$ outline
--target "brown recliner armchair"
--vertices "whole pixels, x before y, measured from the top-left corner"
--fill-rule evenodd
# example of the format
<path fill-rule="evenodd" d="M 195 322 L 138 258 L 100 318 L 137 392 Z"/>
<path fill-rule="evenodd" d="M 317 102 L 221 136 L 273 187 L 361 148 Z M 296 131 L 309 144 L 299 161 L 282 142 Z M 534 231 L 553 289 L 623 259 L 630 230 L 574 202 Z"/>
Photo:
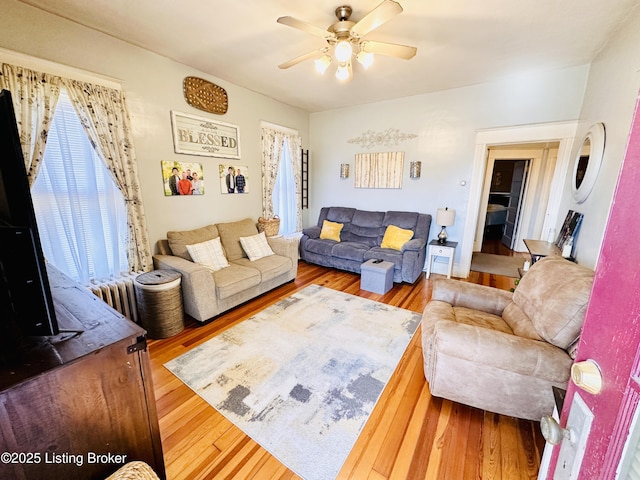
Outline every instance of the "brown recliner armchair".
<path fill-rule="evenodd" d="M 566 388 L 572 362 L 568 349 L 576 344 L 584 319 L 593 280 L 593 271 L 559 257 L 547 257 L 535 263 L 521 280 L 514 293 L 460 281 L 439 279 L 434 282 L 432 298 L 424 310 L 422 321 L 422 339 L 425 375 L 432 395 L 501 414 L 533 420 L 552 413 L 554 404 L 552 386 Z"/>

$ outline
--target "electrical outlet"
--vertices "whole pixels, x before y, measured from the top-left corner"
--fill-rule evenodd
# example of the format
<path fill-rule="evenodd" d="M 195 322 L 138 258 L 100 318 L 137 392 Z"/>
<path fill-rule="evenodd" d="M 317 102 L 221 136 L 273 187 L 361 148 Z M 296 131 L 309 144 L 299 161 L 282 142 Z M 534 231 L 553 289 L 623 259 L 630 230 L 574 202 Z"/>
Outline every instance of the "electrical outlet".
<path fill-rule="evenodd" d="M 573 480 L 577 478 L 586 447 L 588 437 L 593 419 L 593 414 L 578 393 L 575 393 L 572 401 L 568 419 L 565 428 L 570 431 L 570 435 L 562 441 L 554 476 L 554 480 Z"/>

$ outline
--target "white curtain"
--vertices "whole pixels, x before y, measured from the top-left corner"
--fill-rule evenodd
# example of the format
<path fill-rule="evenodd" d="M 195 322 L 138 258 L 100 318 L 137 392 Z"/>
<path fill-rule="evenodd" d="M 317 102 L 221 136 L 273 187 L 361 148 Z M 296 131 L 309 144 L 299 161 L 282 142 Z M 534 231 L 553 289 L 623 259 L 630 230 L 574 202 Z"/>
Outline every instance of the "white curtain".
<path fill-rule="evenodd" d="M 262 163 L 263 189 L 263 217 L 271 218 L 278 214 L 281 220 L 280 233 L 290 233 L 300 231 L 302 227 L 302 216 L 300 203 L 301 185 L 301 139 L 298 133 L 262 126 L 262 149 L 263 159 Z M 274 199 L 274 192 L 277 183 L 290 186 L 288 188 L 280 187 L 277 192 L 278 198 Z M 280 182 L 278 182 L 278 175 L 281 175 Z"/>
<path fill-rule="evenodd" d="M 279 233 L 284 234 L 294 233 L 299 231 L 297 219 L 299 210 L 299 196 L 296 189 L 292 191 L 291 186 L 295 184 L 294 163 L 291 158 L 291 152 L 288 145 L 288 139 L 284 138 L 284 147 L 281 151 L 279 167 L 273 192 L 273 206 L 274 212 L 281 219 Z"/>

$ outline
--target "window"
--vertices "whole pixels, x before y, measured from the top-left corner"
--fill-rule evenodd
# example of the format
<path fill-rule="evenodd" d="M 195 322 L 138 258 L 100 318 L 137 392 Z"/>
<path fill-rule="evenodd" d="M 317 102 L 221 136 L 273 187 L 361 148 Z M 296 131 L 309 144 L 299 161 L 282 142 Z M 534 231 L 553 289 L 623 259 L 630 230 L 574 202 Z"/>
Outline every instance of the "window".
<path fill-rule="evenodd" d="M 58 268 L 81 283 L 88 284 L 93 280 L 99 281 L 118 276 L 129 269 L 126 255 L 127 217 L 123 195 L 117 187 L 105 165 L 94 150 L 66 93 L 62 89 L 48 136 L 44 157 L 36 180 L 32 188 L 32 195 L 43 251 L 48 260 Z"/>
<path fill-rule="evenodd" d="M 279 234 L 285 234 L 297 232 L 298 198 L 296 191 L 294 174 L 290 148 L 288 139 L 284 138 L 282 147 L 280 153 L 280 157 L 276 179 L 273 194 L 273 212 L 280 217 L 280 225 Z"/>

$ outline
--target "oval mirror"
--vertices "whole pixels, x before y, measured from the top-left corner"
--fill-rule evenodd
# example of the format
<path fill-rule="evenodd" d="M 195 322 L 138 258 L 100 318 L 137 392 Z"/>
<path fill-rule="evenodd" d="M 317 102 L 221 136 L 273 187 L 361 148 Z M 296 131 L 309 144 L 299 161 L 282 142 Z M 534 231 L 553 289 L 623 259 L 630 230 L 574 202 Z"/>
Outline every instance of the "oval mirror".
<path fill-rule="evenodd" d="M 605 138 L 604 124 L 598 123 L 591 126 L 584 138 L 577 153 L 574 166 L 572 178 L 572 190 L 574 198 L 578 204 L 584 202 L 592 190 L 597 178 L 602 160 L 604 150 Z"/>

